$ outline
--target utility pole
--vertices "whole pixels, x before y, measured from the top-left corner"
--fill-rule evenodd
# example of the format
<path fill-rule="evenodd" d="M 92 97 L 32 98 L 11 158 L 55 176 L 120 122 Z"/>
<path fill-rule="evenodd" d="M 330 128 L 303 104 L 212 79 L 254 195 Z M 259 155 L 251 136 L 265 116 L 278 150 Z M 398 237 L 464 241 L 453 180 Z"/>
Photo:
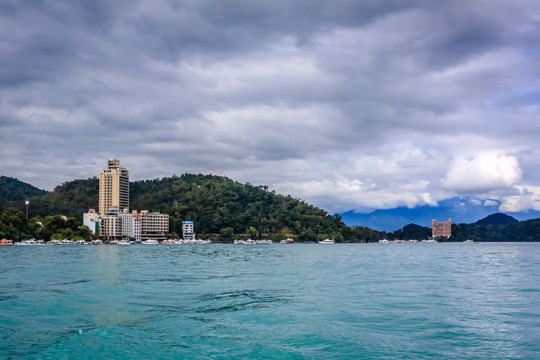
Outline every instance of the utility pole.
<path fill-rule="evenodd" d="M 28 213 L 29 201 L 28 198 L 25 202 L 26 208 L 26 220 L 28 223 Z"/>

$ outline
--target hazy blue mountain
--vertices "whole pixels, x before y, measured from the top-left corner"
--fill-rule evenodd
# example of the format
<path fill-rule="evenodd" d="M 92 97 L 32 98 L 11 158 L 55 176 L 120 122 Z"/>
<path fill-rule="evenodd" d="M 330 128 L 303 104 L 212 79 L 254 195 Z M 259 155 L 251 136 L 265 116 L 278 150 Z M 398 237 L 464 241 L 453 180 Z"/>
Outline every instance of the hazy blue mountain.
<path fill-rule="evenodd" d="M 432 218 L 441 221 L 445 221 L 451 218 L 453 224 L 465 223 L 470 224 L 495 213 L 500 213 L 499 207 L 500 203 L 495 200 L 483 201 L 469 197 L 456 197 L 447 200 L 441 201 L 438 206 L 421 206 L 413 208 L 402 207 L 384 210 L 376 210 L 370 213 L 363 214 L 350 211 L 340 214 L 344 222 L 349 226 L 358 225 L 381 231 L 394 231 L 400 229 L 406 225 L 412 223 L 431 228 Z M 530 212 L 508 213 L 514 218 L 520 221 L 532 219 L 540 217 L 540 212 L 536 211 L 528 211 Z"/>
<path fill-rule="evenodd" d="M 519 221 L 513 217 L 505 214 L 500 213 L 496 213 L 488 216 L 486 218 L 479 220 L 474 224 L 479 225 L 486 226 L 488 225 L 501 226 L 519 223 Z"/>

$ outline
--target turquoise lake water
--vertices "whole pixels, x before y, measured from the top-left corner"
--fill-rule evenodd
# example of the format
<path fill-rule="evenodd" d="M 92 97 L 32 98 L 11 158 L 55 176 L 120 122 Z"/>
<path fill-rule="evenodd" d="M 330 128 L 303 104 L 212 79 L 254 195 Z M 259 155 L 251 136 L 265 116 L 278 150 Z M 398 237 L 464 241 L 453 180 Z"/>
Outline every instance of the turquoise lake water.
<path fill-rule="evenodd" d="M 451 243 L 419 244 L 309 244 L 241 245 L 19 246 L 0 247 L 0 359 L 325 359 L 540 359 L 540 243 Z"/>

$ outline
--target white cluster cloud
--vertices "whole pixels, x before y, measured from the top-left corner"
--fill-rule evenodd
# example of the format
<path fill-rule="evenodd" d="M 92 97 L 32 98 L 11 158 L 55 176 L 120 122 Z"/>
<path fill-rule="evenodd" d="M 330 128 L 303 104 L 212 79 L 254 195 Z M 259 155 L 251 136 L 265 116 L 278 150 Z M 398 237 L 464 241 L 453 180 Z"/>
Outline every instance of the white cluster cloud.
<path fill-rule="evenodd" d="M 498 155 L 495 153 L 480 154 L 470 159 L 458 158 L 451 163 L 443 183 L 444 187 L 450 190 L 465 194 L 478 193 L 484 193 L 495 190 L 511 188 L 515 184 L 521 179 L 522 173 L 517 158 L 511 155 Z"/>
<path fill-rule="evenodd" d="M 518 194 L 516 195 L 507 196 L 503 197 L 503 201 L 499 208 L 502 212 L 518 212 L 532 210 L 540 211 L 540 186 L 517 186 L 515 187 L 518 191 Z"/>

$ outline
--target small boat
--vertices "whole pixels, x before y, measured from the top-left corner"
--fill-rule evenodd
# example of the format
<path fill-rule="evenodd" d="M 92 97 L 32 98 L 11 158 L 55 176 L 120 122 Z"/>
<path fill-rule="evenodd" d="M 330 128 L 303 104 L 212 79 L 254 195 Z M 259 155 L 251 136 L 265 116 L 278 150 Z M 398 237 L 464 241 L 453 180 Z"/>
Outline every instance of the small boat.
<path fill-rule="evenodd" d="M 141 244 L 150 245 L 155 245 L 160 243 L 157 240 L 153 239 L 149 239 L 141 242 L 143 243 Z"/>
<path fill-rule="evenodd" d="M 474 241 L 470 239 L 468 239 L 462 242 L 466 243 L 474 243 Z"/>
<path fill-rule="evenodd" d="M 332 238 L 333 239 L 328 239 L 328 238 L 321 241 L 318 241 L 319 244 L 334 244 L 335 242 L 336 241 Z"/>
<path fill-rule="evenodd" d="M 236 244 L 256 244 L 256 241 L 251 239 L 243 240 L 235 239 L 233 243 Z"/>
<path fill-rule="evenodd" d="M 23 240 L 20 242 L 15 243 L 15 245 L 37 245 L 37 242 L 33 239 L 25 239 L 27 240 Z"/>
<path fill-rule="evenodd" d="M 272 240 L 269 240 L 264 239 L 260 240 L 256 240 L 256 244 L 273 244 Z"/>
<path fill-rule="evenodd" d="M 0 246 L 3 245 L 14 245 L 13 241 L 10 239 L 11 240 L 5 239 L 1 239 L 0 242 Z"/>
<path fill-rule="evenodd" d="M 379 243 L 389 243 L 390 241 L 386 239 L 382 239 L 377 242 Z"/>

